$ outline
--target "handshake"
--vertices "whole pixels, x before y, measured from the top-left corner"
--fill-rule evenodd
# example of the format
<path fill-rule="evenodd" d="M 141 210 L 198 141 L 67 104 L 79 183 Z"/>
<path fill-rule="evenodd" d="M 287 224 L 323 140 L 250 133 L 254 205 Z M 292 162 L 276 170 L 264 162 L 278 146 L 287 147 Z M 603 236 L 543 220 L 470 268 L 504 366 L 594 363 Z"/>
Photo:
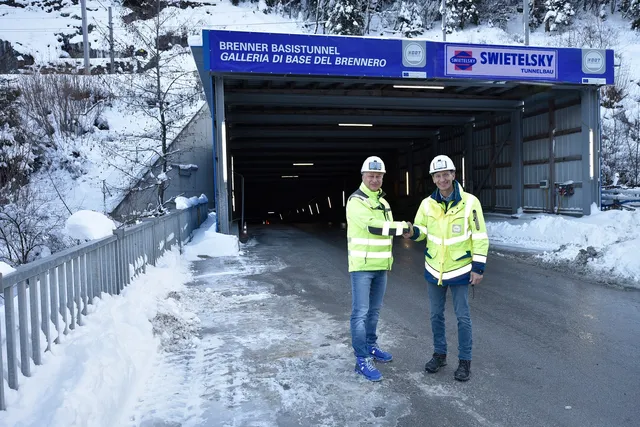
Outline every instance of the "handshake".
<path fill-rule="evenodd" d="M 414 232 L 412 223 L 407 221 L 406 224 L 407 224 L 407 228 L 403 228 L 403 232 L 402 236 L 406 239 L 408 239 L 412 236 Z"/>

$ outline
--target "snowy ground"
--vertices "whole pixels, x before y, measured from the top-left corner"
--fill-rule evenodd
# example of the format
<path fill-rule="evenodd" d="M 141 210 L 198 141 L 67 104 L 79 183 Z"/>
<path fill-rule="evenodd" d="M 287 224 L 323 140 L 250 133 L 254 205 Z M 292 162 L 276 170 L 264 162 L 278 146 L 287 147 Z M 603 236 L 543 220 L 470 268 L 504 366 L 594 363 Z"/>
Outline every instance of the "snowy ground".
<path fill-rule="evenodd" d="M 274 413 L 266 412 L 261 400 L 275 391 L 280 403 L 292 413 L 307 411 L 310 418 L 329 413 L 348 414 L 354 399 L 330 403 L 334 407 L 315 407 L 314 402 L 330 391 L 347 397 L 367 386 L 354 376 L 339 374 L 351 361 L 348 332 L 344 325 L 303 305 L 294 297 L 279 296 L 259 280 L 260 274 L 281 270 L 285 265 L 261 263 L 250 254 L 251 243 L 239 247 L 236 238 L 215 233 L 208 219 L 182 255 L 172 252 L 130 285 L 121 296 L 98 299 L 84 326 L 73 331 L 44 358 L 44 365 L 35 368 L 32 378 L 20 378 L 20 390 L 8 390 L 7 401 L 9 410 L 0 414 L 0 426 L 24 427 L 39 426 L 195 426 L 212 417 L 211 410 L 222 425 L 277 425 Z M 614 211 L 577 219 L 545 215 L 538 217 L 527 215 L 517 219 L 488 216 L 488 228 L 492 243 L 502 251 L 506 247 L 538 251 L 547 248 L 539 257 L 552 261 L 572 259 L 578 251 L 592 245 L 598 254 L 584 263 L 598 274 L 609 275 L 614 273 L 627 275 L 626 285 L 640 287 L 640 266 L 637 262 L 637 249 L 640 245 L 640 212 Z M 389 404 L 387 389 L 367 389 L 366 410 L 372 413 L 384 402 L 388 416 L 399 417 L 404 409 L 402 395 Z M 269 352 L 263 363 L 247 365 L 240 356 L 244 352 Z M 325 372 L 330 377 L 318 385 L 312 372 Z M 428 393 L 445 395 L 453 391 L 443 388 Z M 310 370 L 300 368 L 310 361 L 313 365 Z M 324 421 L 339 424 L 343 417 Z"/>

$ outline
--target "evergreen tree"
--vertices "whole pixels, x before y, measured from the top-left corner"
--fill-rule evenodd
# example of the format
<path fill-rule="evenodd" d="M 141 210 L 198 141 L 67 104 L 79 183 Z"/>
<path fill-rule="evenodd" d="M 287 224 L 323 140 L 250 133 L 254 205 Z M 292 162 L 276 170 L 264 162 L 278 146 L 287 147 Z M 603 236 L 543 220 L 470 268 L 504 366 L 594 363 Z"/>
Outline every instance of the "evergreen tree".
<path fill-rule="evenodd" d="M 477 6 L 480 2 L 480 0 L 446 0 L 445 6 L 447 11 L 441 11 L 445 13 L 445 27 L 447 32 L 449 33 L 453 32 L 456 28 L 464 29 L 466 25 L 471 24 L 477 25 L 479 23 L 478 8 Z"/>
<path fill-rule="evenodd" d="M 640 30 L 640 0 L 627 0 L 621 4 L 621 10 L 625 16 L 631 19 L 631 28 L 635 30 Z"/>
<path fill-rule="evenodd" d="M 541 0 L 536 1 L 532 0 L 529 0 L 529 27 L 532 29 L 538 28 L 543 22 L 545 17 L 546 9 L 543 1 Z"/>
<path fill-rule="evenodd" d="M 398 14 L 398 29 L 404 37 L 409 38 L 422 34 L 424 30 L 423 26 L 423 22 L 417 3 L 402 1 L 400 5 L 400 10 Z"/>
<path fill-rule="evenodd" d="M 575 10 L 570 2 L 566 0 L 545 0 L 544 4 L 546 9 L 546 12 L 544 20 L 545 26 L 545 31 L 550 32 L 559 31 L 569 26 L 572 22 L 572 18 L 575 14 Z"/>
<path fill-rule="evenodd" d="M 343 35 L 364 35 L 364 15 L 361 0 L 335 0 L 332 10 L 328 14 L 328 19 L 325 25 L 327 33 Z"/>

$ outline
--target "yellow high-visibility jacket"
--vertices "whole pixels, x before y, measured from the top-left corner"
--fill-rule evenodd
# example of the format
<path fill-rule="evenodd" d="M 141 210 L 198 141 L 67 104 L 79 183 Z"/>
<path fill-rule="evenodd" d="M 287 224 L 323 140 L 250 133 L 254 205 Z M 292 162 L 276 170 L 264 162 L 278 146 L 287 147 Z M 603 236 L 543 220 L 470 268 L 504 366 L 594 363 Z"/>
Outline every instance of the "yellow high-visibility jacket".
<path fill-rule="evenodd" d="M 479 201 L 474 195 L 464 192 L 458 182 L 454 180 L 454 199 L 445 203 L 437 189 L 430 197 L 423 200 L 415 217 L 413 240 L 418 241 L 426 239 L 425 260 L 425 278 L 428 282 L 443 285 L 469 284 L 470 278 L 470 271 L 483 275 L 489 247 L 489 242 L 481 205 Z"/>
<path fill-rule="evenodd" d="M 408 224 L 404 222 L 394 222 L 390 206 L 384 198 L 385 193 L 381 190 L 372 192 L 362 183 L 357 191 L 352 194 L 347 201 L 346 208 L 348 247 L 349 272 L 358 271 L 372 271 L 391 270 L 393 261 L 392 252 L 392 246 L 393 236 L 399 236 L 403 234 L 403 230 L 408 230 Z"/>

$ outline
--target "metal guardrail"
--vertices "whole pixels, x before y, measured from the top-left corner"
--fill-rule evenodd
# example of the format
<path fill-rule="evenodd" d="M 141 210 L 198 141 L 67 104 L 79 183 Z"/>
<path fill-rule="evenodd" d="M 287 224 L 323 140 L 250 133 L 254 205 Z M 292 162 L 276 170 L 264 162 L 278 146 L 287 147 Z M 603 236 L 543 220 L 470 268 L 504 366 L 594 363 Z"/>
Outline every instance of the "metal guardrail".
<path fill-rule="evenodd" d="M 630 206 L 638 207 L 640 204 L 640 189 L 636 188 L 632 189 L 612 188 L 608 188 L 606 189 L 602 189 L 601 194 L 601 210 L 617 209 L 634 210 L 636 209 Z"/>
<path fill-rule="evenodd" d="M 42 365 L 42 354 L 60 341 L 60 337 L 83 325 L 83 318 L 88 312 L 88 305 L 92 304 L 94 298 L 106 293 L 111 295 L 118 294 L 139 274 L 146 272 L 146 264 L 155 265 L 158 258 L 177 243 L 181 247 L 207 218 L 207 203 L 202 203 L 183 210 L 174 212 L 162 217 L 145 220 L 141 223 L 130 227 L 115 230 L 113 235 L 74 247 L 34 262 L 23 265 L 5 276 L 0 275 L 0 287 L 3 291 L 5 307 L 4 332 L 0 318 L 0 344 L 3 334 L 6 338 L 6 378 L 2 351 L 0 347 L 0 410 L 6 410 L 5 393 L 5 379 L 11 389 L 18 390 L 18 366 L 25 377 L 31 376 L 31 360 L 36 365 Z M 17 292 L 17 308 L 14 300 Z"/>

